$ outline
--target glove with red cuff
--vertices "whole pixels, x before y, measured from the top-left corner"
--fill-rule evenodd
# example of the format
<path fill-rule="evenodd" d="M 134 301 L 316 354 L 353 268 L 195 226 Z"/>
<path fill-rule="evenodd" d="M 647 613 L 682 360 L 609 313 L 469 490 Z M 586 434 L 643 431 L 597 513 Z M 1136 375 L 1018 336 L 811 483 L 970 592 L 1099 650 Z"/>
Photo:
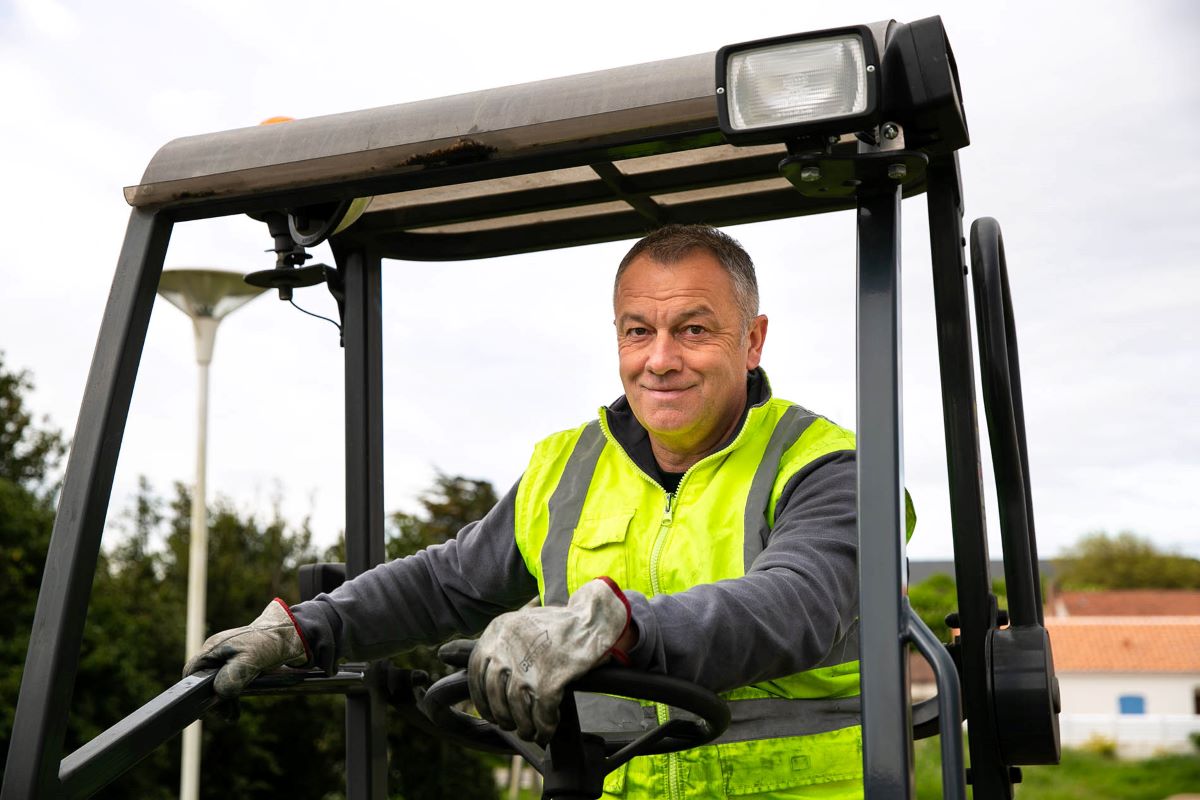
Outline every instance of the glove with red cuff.
<path fill-rule="evenodd" d="M 287 606 L 281 599 L 275 598 L 257 618 L 247 626 L 223 631 L 208 638 L 197 653 L 188 660 L 183 671 L 184 677 L 200 670 L 219 668 L 214 684 L 216 694 L 226 699 L 235 697 L 261 672 L 284 666 L 303 667 L 310 659 L 308 647 Z"/>
<path fill-rule="evenodd" d="M 588 582 L 571 595 L 566 606 L 528 607 L 499 616 L 489 624 L 473 650 L 468 667 L 468 682 L 472 700 L 481 715 L 506 730 L 515 730 L 523 739 L 547 743 L 557 726 L 565 686 L 613 657 L 628 665 L 628 656 L 616 646 L 626 635 L 631 623 L 630 605 L 617 583 L 603 576 Z"/>

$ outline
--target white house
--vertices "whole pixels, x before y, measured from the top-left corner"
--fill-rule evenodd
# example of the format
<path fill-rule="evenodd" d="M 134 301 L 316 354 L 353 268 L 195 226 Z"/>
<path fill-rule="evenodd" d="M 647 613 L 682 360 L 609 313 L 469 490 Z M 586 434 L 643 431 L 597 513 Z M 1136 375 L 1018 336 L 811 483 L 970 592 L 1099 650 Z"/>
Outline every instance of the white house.
<path fill-rule="evenodd" d="M 1200 731 L 1200 616 L 1068 616 L 1046 618 L 1062 697 L 1061 731 L 1064 746 L 1077 746 L 1098 735 L 1116 741 L 1122 755 L 1148 755 L 1156 751 L 1188 752 L 1192 747 L 1188 734 Z"/>

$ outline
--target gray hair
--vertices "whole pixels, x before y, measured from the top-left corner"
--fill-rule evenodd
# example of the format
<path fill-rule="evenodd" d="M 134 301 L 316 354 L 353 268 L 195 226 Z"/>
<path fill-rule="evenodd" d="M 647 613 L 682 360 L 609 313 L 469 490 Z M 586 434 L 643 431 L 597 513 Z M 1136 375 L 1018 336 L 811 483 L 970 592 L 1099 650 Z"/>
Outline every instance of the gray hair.
<path fill-rule="evenodd" d="M 621 277 L 632 262 L 643 254 L 658 264 L 671 265 L 698 249 L 709 251 L 730 277 L 734 291 L 734 298 L 747 329 L 758 314 L 759 302 L 759 291 L 752 259 L 742 246 L 729 235 L 711 226 L 696 224 L 669 224 L 654 231 L 637 242 L 624 257 L 618 267 L 614 281 L 614 306 Z"/>

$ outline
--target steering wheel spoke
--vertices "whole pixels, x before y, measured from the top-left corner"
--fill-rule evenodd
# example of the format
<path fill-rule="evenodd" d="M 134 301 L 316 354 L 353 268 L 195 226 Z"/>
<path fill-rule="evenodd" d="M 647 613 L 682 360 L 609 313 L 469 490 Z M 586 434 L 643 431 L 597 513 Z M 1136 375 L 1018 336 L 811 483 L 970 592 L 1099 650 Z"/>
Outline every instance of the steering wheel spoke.
<path fill-rule="evenodd" d="M 472 748 L 520 754 L 544 776 L 546 796 L 601 797 L 603 777 L 636 756 L 672 752 L 706 744 L 716 739 L 729 726 L 730 714 L 727 705 L 715 693 L 679 678 L 620 667 L 599 667 L 568 686 L 564 696 L 560 726 L 545 750 L 487 721 L 462 712 L 454 706 L 470 697 L 466 670 L 445 677 L 429 688 L 419 702 L 420 710 L 451 739 Z M 574 696 L 576 692 L 596 693 L 663 703 L 688 713 L 694 717 L 671 719 L 647 731 L 599 734 L 581 730 Z M 470 647 L 457 641 L 448 660 L 465 665 Z"/>
<path fill-rule="evenodd" d="M 646 732 L 605 759 L 606 772 L 611 772 L 635 756 L 649 751 L 651 747 L 663 740 L 672 737 L 684 740 L 688 740 L 698 735 L 703 736 L 703 730 L 691 721 L 679 719 L 672 719 Z"/>

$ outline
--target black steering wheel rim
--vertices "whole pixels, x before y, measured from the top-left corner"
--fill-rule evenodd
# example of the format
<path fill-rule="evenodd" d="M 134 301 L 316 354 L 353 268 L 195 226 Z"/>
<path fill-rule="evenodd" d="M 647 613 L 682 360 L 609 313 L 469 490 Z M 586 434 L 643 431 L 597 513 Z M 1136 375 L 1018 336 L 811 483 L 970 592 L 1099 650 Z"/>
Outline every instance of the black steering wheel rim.
<path fill-rule="evenodd" d="M 605 756 L 613 757 L 644 739 L 633 753 L 624 753 L 620 764 L 632 756 L 669 753 L 710 743 L 723 733 L 729 724 L 730 714 L 727 704 L 714 693 L 695 684 L 675 677 L 626 668 L 605 666 L 594 670 L 568 686 L 564 697 L 573 698 L 575 692 L 604 694 L 662 703 L 689 713 L 694 719 L 673 719 L 650 731 L 667 730 L 657 737 L 648 736 L 649 731 L 605 732 L 603 738 Z M 441 679 L 428 689 L 419 702 L 420 709 L 437 727 L 451 738 L 467 746 L 494 752 L 526 754 L 527 743 L 519 743 L 514 734 L 502 730 L 493 723 L 467 714 L 453 706 L 469 698 L 466 670 Z"/>

